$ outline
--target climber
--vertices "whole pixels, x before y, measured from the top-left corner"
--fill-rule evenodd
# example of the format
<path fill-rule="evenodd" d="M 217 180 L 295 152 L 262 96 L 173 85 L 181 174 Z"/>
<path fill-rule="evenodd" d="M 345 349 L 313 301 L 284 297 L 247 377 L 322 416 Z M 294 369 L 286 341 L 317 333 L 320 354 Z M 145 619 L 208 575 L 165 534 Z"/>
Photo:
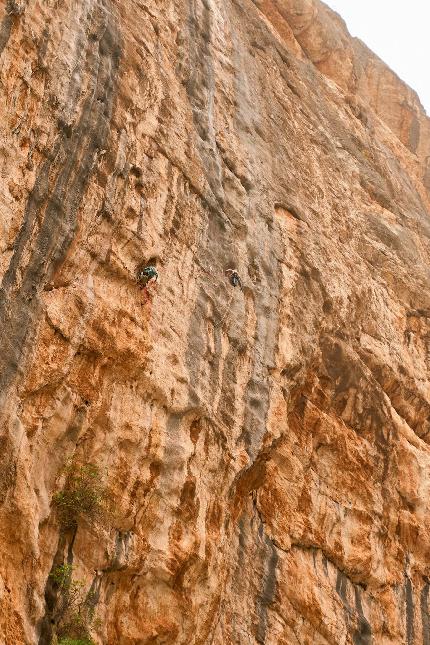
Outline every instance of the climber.
<path fill-rule="evenodd" d="M 157 281 L 158 277 L 158 273 L 154 266 L 150 265 L 139 270 L 137 275 L 137 279 L 142 288 L 146 288 L 150 284 Z"/>
<path fill-rule="evenodd" d="M 225 273 L 229 275 L 230 284 L 231 283 L 233 287 L 240 286 L 242 289 L 242 285 L 239 276 L 238 272 L 234 269 L 227 269 Z"/>

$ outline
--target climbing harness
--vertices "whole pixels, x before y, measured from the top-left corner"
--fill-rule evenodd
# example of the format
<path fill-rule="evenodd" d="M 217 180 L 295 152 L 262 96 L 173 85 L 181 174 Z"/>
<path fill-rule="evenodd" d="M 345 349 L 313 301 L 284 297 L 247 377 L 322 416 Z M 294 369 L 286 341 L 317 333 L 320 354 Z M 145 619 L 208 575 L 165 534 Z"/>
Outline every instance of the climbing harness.
<path fill-rule="evenodd" d="M 233 287 L 240 286 L 241 289 L 243 287 L 242 286 L 238 272 L 234 269 L 231 269 L 231 268 L 226 270 L 226 274 L 230 275 L 229 276 L 230 283 L 231 283 Z"/>

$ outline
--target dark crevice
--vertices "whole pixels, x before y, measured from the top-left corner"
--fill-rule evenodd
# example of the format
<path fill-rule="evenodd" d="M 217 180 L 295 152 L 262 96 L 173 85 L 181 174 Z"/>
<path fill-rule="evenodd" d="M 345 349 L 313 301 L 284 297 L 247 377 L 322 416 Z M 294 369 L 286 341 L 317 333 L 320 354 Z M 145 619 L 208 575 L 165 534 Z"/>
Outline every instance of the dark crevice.
<path fill-rule="evenodd" d="M 275 599 L 277 584 L 276 576 L 279 557 L 275 546 L 267 534 L 263 534 L 265 545 L 265 550 L 267 555 L 266 560 L 266 570 L 263 580 L 262 589 L 257 602 L 257 609 L 258 621 L 256 639 L 258 643 L 266 643 L 266 635 L 268 624 L 268 609 Z"/>
<path fill-rule="evenodd" d="M 267 630 L 268 626 L 268 611 L 275 599 L 277 587 L 277 570 L 279 561 L 279 557 L 276 545 L 274 541 L 265 531 L 265 524 L 263 515 L 258 507 L 257 498 L 256 494 L 253 494 L 252 499 L 253 505 L 253 509 L 259 525 L 258 530 L 258 540 L 261 545 L 260 550 L 264 571 L 261 579 L 260 592 L 256 600 L 256 612 L 258 619 L 256 627 L 256 641 L 263 645 L 266 643 Z M 244 549 L 244 543 L 240 546 Z"/>
<path fill-rule="evenodd" d="M 406 615 L 406 633 L 407 645 L 414 645 L 414 611 L 413 592 L 412 583 L 409 577 L 406 577 L 405 586 L 405 593 Z"/>
<path fill-rule="evenodd" d="M 347 577 L 342 571 L 338 571 L 336 582 L 336 590 L 342 601 L 345 611 L 345 619 L 348 630 L 352 633 L 352 640 L 355 645 L 371 645 L 372 641 L 372 633 L 369 621 L 365 618 L 362 606 L 361 597 L 361 589 L 351 581 Z M 347 594 L 347 588 L 348 582 L 353 586 L 355 603 L 355 608 L 350 605 Z"/>
<path fill-rule="evenodd" d="M 61 590 L 53 575 L 57 568 L 64 565 L 66 559 L 68 565 L 72 566 L 73 562 L 73 547 L 77 531 L 76 526 L 71 533 L 61 532 L 59 538 L 57 548 L 45 586 L 45 613 L 39 624 L 39 645 L 51 645 L 53 634 L 53 626 L 60 620 L 63 610 L 61 603 Z"/>
<path fill-rule="evenodd" d="M 423 645 L 430 645 L 430 621 L 428 605 L 429 593 L 430 586 L 428 581 L 426 582 L 421 592 L 420 602 L 421 608 L 422 632 L 423 641 Z"/>

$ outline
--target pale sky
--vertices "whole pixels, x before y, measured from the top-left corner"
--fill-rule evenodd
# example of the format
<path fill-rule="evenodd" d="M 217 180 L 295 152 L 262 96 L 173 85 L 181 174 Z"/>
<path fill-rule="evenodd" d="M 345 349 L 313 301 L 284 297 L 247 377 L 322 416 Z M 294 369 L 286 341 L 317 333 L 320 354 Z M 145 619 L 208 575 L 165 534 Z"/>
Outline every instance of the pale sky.
<path fill-rule="evenodd" d="M 430 116 L 430 77 L 429 73 L 430 57 L 430 0 L 325 0 L 323 1 L 343 17 L 351 34 L 358 37 L 396 72 L 398 76 L 417 92 L 429 116 Z"/>

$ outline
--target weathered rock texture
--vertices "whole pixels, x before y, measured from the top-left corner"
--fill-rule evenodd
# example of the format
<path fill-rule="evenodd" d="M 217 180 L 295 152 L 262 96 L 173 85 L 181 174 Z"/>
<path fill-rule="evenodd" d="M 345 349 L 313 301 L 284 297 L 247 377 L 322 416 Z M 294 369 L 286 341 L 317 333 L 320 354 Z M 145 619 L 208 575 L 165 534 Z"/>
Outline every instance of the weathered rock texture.
<path fill-rule="evenodd" d="M 0 318 L 1 411 L 0 460 L 0 644 L 49 644 L 55 625 L 55 598 L 49 576 L 54 564 L 72 563 L 77 577 L 96 592 L 95 642 L 108 645 L 169 644 L 430 644 L 430 124 L 415 94 L 360 42 L 350 37 L 342 20 L 317 0 L 1 0 L 0 5 Z M 70 457 L 103 470 L 116 511 L 103 526 L 81 519 L 75 537 L 61 531 L 52 497 L 63 486 L 62 468 Z M 137 268 L 149 262 L 156 264 L 161 280 L 147 291 L 136 283 Z M 244 289 L 232 288 L 224 272 L 236 266 Z"/>

